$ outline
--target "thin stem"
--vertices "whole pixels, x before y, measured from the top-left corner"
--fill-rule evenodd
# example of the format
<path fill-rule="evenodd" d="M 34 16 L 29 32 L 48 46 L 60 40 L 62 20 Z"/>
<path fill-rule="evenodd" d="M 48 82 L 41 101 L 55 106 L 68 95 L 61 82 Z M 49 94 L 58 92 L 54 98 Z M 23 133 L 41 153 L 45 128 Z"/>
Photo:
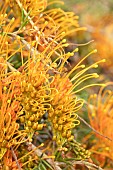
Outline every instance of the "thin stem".
<path fill-rule="evenodd" d="M 18 170 L 22 170 L 20 166 L 15 153 L 12 146 L 11 145 L 11 149 L 12 155 L 13 157 L 16 162 L 18 169 Z"/>
<path fill-rule="evenodd" d="M 99 132 L 97 131 L 92 127 L 90 126 L 92 125 L 90 125 L 82 118 L 78 115 L 78 118 L 91 129 L 96 133 L 101 136 L 111 141 L 112 141 L 112 139 L 106 136 L 105 136 Z"/>
<path fill-rule="evenodd" d="M 34 145 L 30 142 L 26 142 L 26 145 L 32 149 L 33 151 L 34 149 L 34 152 L 39 158 L 41 155 L 44 160 L 45 158 L 47 162 L 56 170 L 61 170 L 61 168 L 56 164 L 57 163 L 53 161 L 55 160 L 48 158 L 49 157 L 38 148 L 35 150 L 36 146 Z"/>

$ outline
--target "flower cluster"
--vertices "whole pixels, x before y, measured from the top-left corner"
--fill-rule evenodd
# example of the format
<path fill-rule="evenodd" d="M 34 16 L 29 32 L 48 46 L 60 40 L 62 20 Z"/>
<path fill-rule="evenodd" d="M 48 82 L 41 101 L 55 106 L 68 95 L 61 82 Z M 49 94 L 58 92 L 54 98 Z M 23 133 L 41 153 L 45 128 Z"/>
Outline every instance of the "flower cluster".
<path fill-rule="evenodd" d="M 36 14 L 41 12 L 46 8 L 47 4 L 47 0 L 40 0 L 42 1 L 38 0 L 34 1 L 35 0 L 20 0 L 22 1 L 14 0 L 7 0 L 7 1 L 12 8 L 13 8 L 14 12 L 17 12 L 18 15 L 20 13 L 22 9 L 26 10 L 26 12 L 30 13 L 31 16 L 35 16 Z"/>
<path fill-rule="evenodd" d="M 32 138 L 33 135 L 36 130 L 42 130 L 42 128 L 46 125 L 44 124 L 40 124 L 39 121 L 48 110 L 50 106 L 49 105 L 49 93 L 47 74 L 45 69 L 44 71 L 44 65 L 39 62 L 33 68 L 32 66 L 28 72 L 27 72 L 28 74 L 27 75 L 25 71 L 23 74 L 22 72 L 23 76 L 21 80 L 21 86 L 20 84 L 21 93 L 18 99 L 20 102 L 23 108 L 22 108 L 21 112 L 23 112 L 21 117 L 20 118 L 21 123 L 24 123 L 24 127 L 26 132 L 27 132 L 29 137 Z"/>
<path fill-rule="evenodd" d="M 65 150 L 70 148 L 70 151 L 75 153 L 76 160 L 84 160 L 89 158 L 90 154 L 80 146 L 78 144 L 74 144 L 75 138 L 73 131 L 80 123 L 78 119 L 78 111 L 82 108 L 84 101 L 78 97 L 79 92 L 86 88 L 97 84 L 89 84 L 84 85 L 83 82 L 87 82 L 87 80 L 98 78 L 98 74 L 94 72 L 90 72 L 90 69 L 94 69 L 97 68 L 100 62 L 105 62 L 105 60 L 99 61 L 89 66 L 83 64 L 83 61 L 92 54 L 96 53 L 95 49 L 87 55 L 73 67 L 73 69 L 69 71 L 65 66 L 68 62 L 67 60 L 77 52 L 78 52 L 78 48 L 76 48 L 71 52 L 66 53 L 64 48 L 70 46 L 66 38 L 69 34 L 86 29 L 79 27 L 78 21 L 78 17 L 71 12 L 65 12 L 61 9 L 51 9 L 50 5 L 56 1 L 46 3 L 48 2 L 45 0 L 37 1 L 29 0 L 22 1 L 16 0 L 6 0 L 5 2 L 1 1 L 0 13 L 1 11 L 0 25 L 0 103 L 0 166 L 5 169 L 21 169 L 21 167 L 28 168 L 34 168 L 42 163 L 43 152 L 47 150 L 46 146 L 50 135 L 52 146 L 55 144 L 57 149 Z M 41 140 L 42 152 L 36 152 L 37 156 L 35 156 L 35 151 L 41 145 L 38 145 L 38 138 L 40 142 Z M 50 156 L 50 149 L 48 149 L 47 156 L 43 155 L 45 159 Z M 41 134 L 47 132 L 46 136 L 42 141 Z M 33 149 L 29 152 L 28 144 Z M 33 148 L 34 143 L 39 146 Z M 52 157 L 55 152 L 55 150 L 51 152 Z M 23 154 L 22 150 L 26 151 Z M 8 158 L 10 161 L 6 162 Z M 46 166 L 49 166 L 46 162 Z"/>
<path fill-rule="evenodd" d="M 51 88 L 54 89 L 56 88 L 56 93 L 55 97 L 51 100 L 51 107 L 49 111 L 48 117 L 52 124 L 53 130 L 53 135 L 54 133 L 53 139 L 57 141 L 58 144 L 62 146 L 67 140 L 70 141 L 74 139 L 74 136 L 70 133 L 72 133 L 71 130 L 80 123 L 78 119 L 77 120 L 77 116 L 76 112 L 82 107 L 83 103 L 83 101 L 76 98 L 76 96 L 73 96 L 69 91 L 72 86 L 72 84 L 69 79 L 64 76 L 56 75 L 54 78 L 53 82 L 51 84 Z M 54 93 L 54 90 L 52 90 L 52 93 Z"/>
<path fill-rule="evenodd" d="M 7 165 L 8 167 L 8 162 L 6 160 L 7 155 L 9 154 L 10 150 L 11 147 L 15 147 L 20 144 L 24 141 L 23 137 L 27 135 L 25 133 L 21 133 L 19 130 L 20 125 L 19 124 L 17 121 L 19 116 L 20 107 L 20 103 L 16 100 L 15 91 L 13 84 L 14 83 L 7 83 L 3 80 L 5 79 L 1 79 L 0 82 L 0 137 L 1 135 L 0 144 L 0 162 L 3 161 L 1 164 L 5 165 L 4 166 L 5 169 Z M 10 163 L 12 165 L 9 165 L 10 166 L 14 165 Z"/>
<path fill-rule="evenodd" d="M 103 164 L 103 160 L 102 162 L 101 157 L 102 155 L 104 158 L 104 159 L 108 157 L 111 159 L 113 159 L 113 152 L 112 154 L 113 148 L 112 142 L 113 138 L 112 129 L 113 128 L 112 124 L 113 114 L 113 92 L 111 88 L 110 89 L 110 84 L 112 87 L 112 83 L 108 83 L 106 86 L 107 89 L 103 88 L 101 88 L 98 95 L 96 94 L 90 96 L 89 101 L 89 117 L 91 126 L 103 135 L 103 136 L 96 134 L 96 141 L 94 141 L 94 146 L 93 144 L 92 150 L 93 150 L 95 154 L 99 155 L 100 159 L 97 160 L 100 160 L 101 164 Z M 109 85 L 109 89 L 108 87 Z"/>

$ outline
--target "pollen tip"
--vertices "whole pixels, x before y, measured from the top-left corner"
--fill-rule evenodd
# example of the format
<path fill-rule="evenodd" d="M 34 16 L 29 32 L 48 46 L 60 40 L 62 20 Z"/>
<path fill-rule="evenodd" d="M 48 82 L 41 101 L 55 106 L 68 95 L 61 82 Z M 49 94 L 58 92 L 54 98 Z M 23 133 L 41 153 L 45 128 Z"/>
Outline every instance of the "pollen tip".
<path fill-rule="evenodd" d="M 14 16 L 11 21 L 12 22 L 16 21 L 15 20 Z"/>
<path fill-rule="evenodd" d="M 77 48 L 76 47 L 75 52 L 78 52 L 79 50 L 79 48 Z"/>
<path fill-rule="evenodd" d="M 98 64 L 96 64 L 95 63 L 94 68 L 98 68 Z"/>
<path fill-rule="evenodd" d="M 81 68 L 85 68 L 85 67 L 84 63 L 82 66 L 81 64 Z"/>
<path fill-rule="evenodd" d="M 64 31 L 60 34 L 64 35 L 66 33 Z"/>
<path fill-rule="evenodd" d="M 66 39 L 64 39 L 63 38 L 62 43 L 65 43 L 66 41 Z"/>
<path fill-rule="evenodd" d="M 4 17 L 7 17 L 7 14 L 5 13 Z M 2 13 L 2 15 L 3 15 L 3 14 Z"/>
<path fill-rule="evenodd" d="M 96 48 L 93 52 L 93 53 L 97 53 L 97 49 Z"/>
<path fill-rule="evenodd" d="M 106 59 L 103 59 L 102 62 L 106 62 Z"/>

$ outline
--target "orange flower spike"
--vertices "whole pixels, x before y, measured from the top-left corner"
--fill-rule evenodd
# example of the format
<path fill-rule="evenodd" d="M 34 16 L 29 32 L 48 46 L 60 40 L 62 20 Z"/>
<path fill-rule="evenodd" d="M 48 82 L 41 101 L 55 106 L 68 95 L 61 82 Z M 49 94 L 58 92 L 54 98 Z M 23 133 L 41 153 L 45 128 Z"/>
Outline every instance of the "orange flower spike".
<path fill-rule="evenodd" d="M 71 94 L 67 94 L 67 93 L 69 89 L 71 85 L 72 87 L 72 83 L 70 83 L 69 79 L 66 79 L 65 76 L 63 77 L 59 75 L 55 75 L 54 78 L 55 76 L 54 82 L 53 80 L 50 87 L 53 88 L 51 89 L 51 92 L 56 94 L 53 95 L 53 99 L 49 102 L 51 103 L 51 107 L 49 111 L 49 121 L 51 122 L 53 130 L 53 140 L 57 140 L 56 141 L 59 146 L 61 146 L 68 140 L 73 140 L 74 137 L 73 136 L 71 133 L 71 130 L 80 123 L 78 119 L 77 121 L 77 117 L 76 113 L 74 113 L 76 106 L 76 100 Z M 53 90 L 52 90 L 54 88 L 56 88 L 56 92 Z M 81 100 L 81 104 L 82 106 L 82 102 Z M 75 103 L 74 101 L 75 99 Z"/>
<path fill-rule="evenodd" d="M 41 63 L 39 57 L 39 62 L 33 64 L 33 61 L 28 62 L 28 64 L 25 71 L 24 70 L 23 75 L 24 75 L 21 81 L 21 93 L 19 99 L 19 100 L 21 103 L 23 109 L 24 115 L 20 116 L 20 119 L 21 123 L 24 123 L 24 128 L 28 135 L 31 140 L 32 138 L 32 137 L 36 130 L 40 130 L 46 125 L 38 123 L 39 121 L 45 113 L 49 108 L 50 107 L 49 100 L 51 100 L 49 97 L 49 93 L 50 93 L 48 76 L 47 71 L 48 69 L 46 65 L 47 63 L 44 64 L 43 62 Z"/>
<path fill-rule="evenodd" d="M 14 93 L 15 88 L 14 79 L 10 80 L 9 85 L 8 82 L 6 86 L 4 86 L 3 78 L 6 79 L 4 78 L 6 77 L 1 77 L 1 81 L 0 82 L 1 86 L 0 87 L 2 91 L 0 100 L 0 132 L 1 136 L 0 143 L 0 159 L 4 156 L 5 152 L 12 146 L 16 145 L 18 142 L 19 136 L 21 137 L 21 131 L 18 135 L 19 126 L 20 125 L 16 122 L 18 118 L 20 110 L 20 104 L 16 99 L 17 95 L 15 94 Z M 22 142 L 20 141 L 19 141 L 20 144 Z M 24 133 L 23 135 L 25 135 Z M 14 136 L 15 134 L 15 138 Z M 12 77 L 13 79 L 13 76 Z"/>
<path fill-rule="evenodd" d="M 98 78 L 98 75 L 95 73 L 88 74 L 87 71 L 92 68 L 97 68 L 99 63 L 104 62 L 106 61 L 104 60 L 102 60 L 87 67 L 81 63 L 89 56 L 89 55 L 96 52 L 96 50 L 93 51 L 83 58 L 72 70 L 67 73 L 66 69 L 64 68 L 65 62 L 70 56 L 74 55 L 74 52 L 78 51 L 78 49 L 76 49 L 71 53 L 69 53 L 65 54 L 65 56 L 64 60 L 57 69 L 58 73 L 54 75 L 53 79 L 50 84 L 51 90 L 51 92 L 53 99 L 50 101 L 51 107 L 48 115 L 50 123 L 51 122 L 53 129 L 54 140 L 56 140 L 57 144 L 61 146 L 68 140 L 70 141 L 73 140 L 73 135 L 71 134 L 70 133 L 75 126 L 79 125 L 80 122 L 79 121 L 77 118 L 77 113 L 83 105 L 83 100 L 77 99 L 76 94 L 86 88 L 90 86 L 98 85 L 99 84 L 94 84 L 83 86 L 85 87 L 78 88 L 80 84 L 89 79 L 96 78 Z M 73 73 L 75 74 L 72 78 L 69 79 L 69 78 Z M 54 90 L 52 89 L 56 89 L 56 91 Z M 76 71 L 76 74 L 74 72 Z"/>
<path fill-rule="evenodd" d="M 99 132 L 105 136 L 106 136 L 113 140 L 113 135 L 112 131 L 113 127 L 112 125 L 113 111 L 113 91 L 104 89 L 105 87 L 104 87 L 102 88 L 101 88 L 98 95 L 96 95 L 90 96 L 89 101 L 89 117 L 92 128 L 93 127 Z M 113 149 L 112 141 L 110 141 L 107 139 L 98 135 L 96 135 L 96 137 L 98 140 L 98 142 L 94 144 L 93 148 L 92 148 L 94 151 L 96 147 L 97 153 L 103 154 L 106 158 L 106 156 L 110 158 L 111 159 L 113 159 L 113 153 L 112 155 Z M 112 87 L 113 83 L 109 83 L 107 84 L 106 84 L 106 88 L 111 85 Z M 98 150 L 101 149 L 101 151 Z M 108 148 L 110 149 L 107 149 Z"/>
<path fill-rule="evenodd" d="M 94 16 L 87 20 L 89 21 L 87 22 L 91 22 L 87 24 L 91 25 L 92 29 L 91 34 L 92 37 L 95 41 L 94 45 L 95 47 L 98 51 L 98 55 L 99 56 L 95 55 L 94 60 L 96 61 L 101 58 L 105 58 L 107 62 L 103 64 L 102 65 L 102 66 L 105 70 L 105 72 L 107 68 L 107 71 L 112 72 L 113 59 L 112 57 L 113 49 L 112 51 L 113 47 L 113 41 L 111 37 L 113 28 L 113 24 L 112 21 L 113 17 L 110 13 L 105 15 L 100 18 L 100 16 L 98 19 L 94 20 Z M 102 43 L 103 45 L 103 46 L 101 45 Z M 104 31 L 103 29 L 104 27 Z"/>

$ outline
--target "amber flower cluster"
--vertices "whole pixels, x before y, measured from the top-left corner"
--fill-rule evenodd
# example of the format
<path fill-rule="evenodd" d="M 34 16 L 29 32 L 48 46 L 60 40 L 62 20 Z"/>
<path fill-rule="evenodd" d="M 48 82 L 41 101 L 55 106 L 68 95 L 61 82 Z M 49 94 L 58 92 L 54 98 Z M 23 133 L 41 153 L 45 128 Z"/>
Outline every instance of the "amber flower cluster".
<path fill-rule="evenodd" d="M 97 84 L 87 84 L 87 80 L 94 79 L 99 77 L 97 73 L 90 72 L 90 69 L 93 69 L 97 68 L 99 63 L 106 61 L 104 60 L 99 61 L 89 66 L 83 64 L 84 60 L 94 53 L 96 53 L 95 49 L 78 62 L 73 69 L 69 71 L 66 65 L 70 65 L 67 60 L 77 52 L 79 48 L 75 48 L 72 52 L 65 52 L 65 50 L 69 45 L 67 37 L 69 36 L 76 35 L 76 31 L 83 30 L 87 29 L 78 25 L 78 17 L 72 12 L 66 12 L 59 8 L 51 8 L 56 3 L 62 4 L 62 1 L 52 1 L 48 2 L 45 0 L 7 0 L 5 1 L 0 1 L 0 79 L 0 168 L 3 169 L 13 170 L 20 169 L 33 169 L 37 168 L 39 169 L 44 168 L 42 162 L 51 169 L 55 168 L 49 158 L 55 159 L 56 153 L 60 151 L 63 152 L 67 152 L 69 148 L 75 160 L 88 160 L 91 154 L 78 144 L 75 144 L 75 135 L 73 131 L 80 123 L 78 116 L 79 110 L 83 107 L 84 100 L 78 97 L 80 91 L 86 88 Z M 41 134 L 45 133 L 47 131 L 51 139 L 48 137 L 43 140 L 41 138 Z"/>
<path fill-rule="evenodd" d="M 104 137 L 97 134 L 96 133 L 96 138 L 93 142 L 92 150 L 98 159 L 101 164 L 104 165 L 105 160 L 108 158 L 112 160 L 113 160 L 113 155 L 112 150 L 113 152 L 113 146 L 112 142 L 113 138 L 112 128 L 113 112 L 113 93 L 112 89 L 113 87 L 113 83 L 111 82 L 109 83 L 107 83 L 105 87 L 100 89 L 98 96 L 97 94 L 95 94 L 90 96 L 89 101 L 89 114 L 90 124 L 99 132 L 103 135 L 104 135 Z"/>

